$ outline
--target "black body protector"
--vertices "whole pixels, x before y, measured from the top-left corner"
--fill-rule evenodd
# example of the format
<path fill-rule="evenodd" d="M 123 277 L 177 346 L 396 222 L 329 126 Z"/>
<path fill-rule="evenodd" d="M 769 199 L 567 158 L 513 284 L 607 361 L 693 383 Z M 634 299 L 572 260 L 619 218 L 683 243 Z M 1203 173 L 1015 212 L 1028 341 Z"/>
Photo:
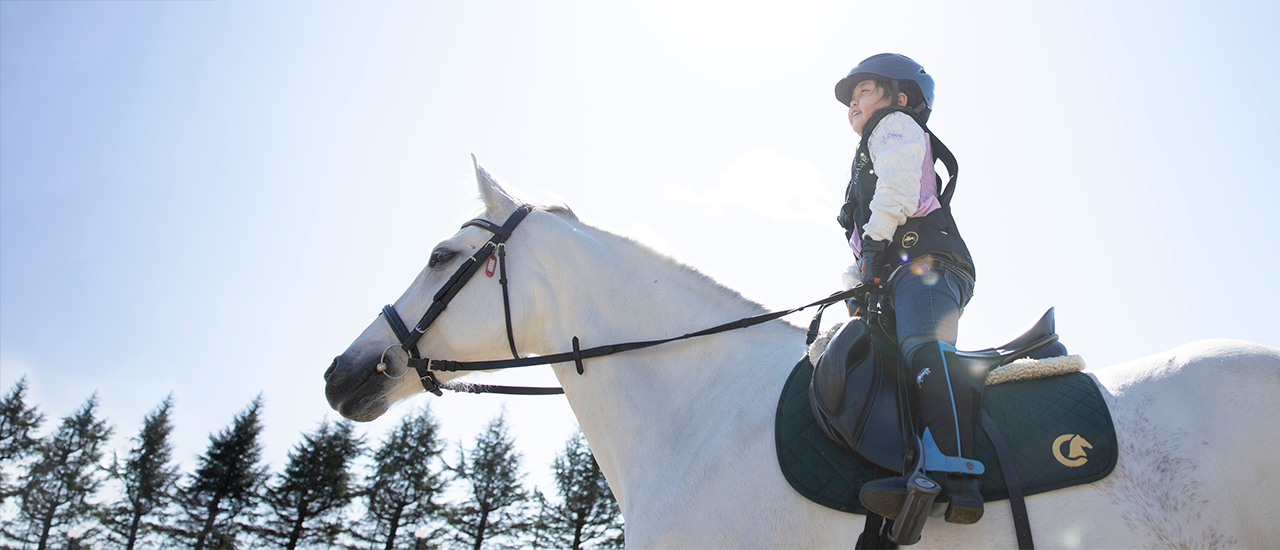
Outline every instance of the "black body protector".
<path fill-rule="evenodd" d="M 884 263 L 877 268 L 877 275 L 886 280 L 895 268 L 927 255 L 949 262 L 965 270 L 971 277 L 975 276 L 973 261 L 952 216 L 949 204 L 955 189 L 958 167 L 955 157 L 930 130 L 918 114 L 906 107 L 894 106 L 878 110 L 866 122 L 862 133 L 863 137 L 856 152 L 850 183 L 837 221 L 845 230 L 846 239 L 852 238 L 856 228 L 862 228 L 871 218 L 870 206 L 878 179 L 869 152 L 868 141 L 875 127 L 888 115 L 895 112 L 902 112 L 912 117 L 929 136 L 934 161 L 941 160 L 948 171 L 949 179 L 944 189 L 940 176 L 936 174 L 941 208 L 924 217 L 907 219 L 896 231 L 892 242 L 888 244 L 883 255 Z"/>

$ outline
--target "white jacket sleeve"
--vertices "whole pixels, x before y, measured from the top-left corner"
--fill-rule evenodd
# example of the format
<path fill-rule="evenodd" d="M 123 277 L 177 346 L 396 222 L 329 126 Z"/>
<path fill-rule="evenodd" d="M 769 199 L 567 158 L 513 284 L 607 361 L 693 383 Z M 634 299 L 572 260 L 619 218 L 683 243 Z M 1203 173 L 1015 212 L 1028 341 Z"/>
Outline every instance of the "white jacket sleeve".
<path fill-rule="evenodd" d="M 863 226 L 863 234 L 879 241 L 891 241 L 898 227 L 914 214 L 919 206 L 920 185 L 927 138 L 922 128 L 909 116 L 900 112 L 895 112 L 884 118 L 873 131 L 868 141 L 869 152 L 878 180 L 870 206 L 871 214 L 869 221 Z"/>

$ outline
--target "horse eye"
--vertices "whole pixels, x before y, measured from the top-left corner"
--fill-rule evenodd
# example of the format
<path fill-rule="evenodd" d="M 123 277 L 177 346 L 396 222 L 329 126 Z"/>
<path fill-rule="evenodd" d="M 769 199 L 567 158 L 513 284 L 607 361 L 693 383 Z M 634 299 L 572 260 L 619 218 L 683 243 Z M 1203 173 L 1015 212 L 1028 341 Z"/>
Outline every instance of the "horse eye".
<path fill-rule="evenodd" d="M 444 249 L 438 249 L 433 251 L 429 260 L 428 267 L 434 268 L 442 265 L 446 263 L 456 255 L 455 251 Z"/>

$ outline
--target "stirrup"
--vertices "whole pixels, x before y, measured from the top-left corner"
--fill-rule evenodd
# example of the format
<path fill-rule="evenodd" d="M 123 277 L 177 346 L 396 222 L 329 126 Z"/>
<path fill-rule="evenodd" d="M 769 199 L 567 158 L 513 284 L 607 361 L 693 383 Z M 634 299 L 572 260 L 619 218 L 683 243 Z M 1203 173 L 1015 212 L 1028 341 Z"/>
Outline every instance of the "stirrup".
<path fill-rule="evenodd" d="M 945 456 L 940 450 L 927 427 L 923 435 L 915 438 L 914 445 L 918 451 L 915 463 L 908 476 L 903 501 L 889 533 L 889 539 L 894 543 L 905 546 L 919 542 L 924 525 L 942 488 L 940 484 L 928 476 L 926 471 L 944 475 L 978 476 L 984 472 L 984 465 L 976 460 Z M 970 509 L 953 514 L 948 511 L 948 520 L 954 523 L 974 523 L 982 516 L 980 503 L 975 516 Z"/>
<path fill-rule="evenodd" d="M 985 471 L 985 467 L 980 461 L 958 457 L 946 456 L 941 451 L 928 428 L 925 428 L 921 441 L 924 451 L 924 469 L 929 472 L 962 475 L 981 476 Z"/>
<path fill-rule="evenodd" d="M 966 478 L 977 482 L 985 469 L 984 465 L 976 460 L 947 456 L 941 452 L 927 427 L 921 440 L 925 451 L 925 469 L 929 472 L 939 475 L 939 479 L 945 478 L 948 489 L 948 500 L 945 516 L 947 523 L 974 524 L 983 516 L 983 500 L 974 483 L 973 491 L 963 492 L 955 491 Z"/>
<path fill-rule="evenodd" d="M 903 546 L 919 542 L 924 525 L 936 499 L 941 491 L 941 486 L 925 473 L 925 453 L 921 451 L 924 446 L 918 436 L 913 441 L 916 451 L 915 464 L 907 477 L 906 492 L 900 509 L 890 529 L 889 536 L 890 541 Z"/>

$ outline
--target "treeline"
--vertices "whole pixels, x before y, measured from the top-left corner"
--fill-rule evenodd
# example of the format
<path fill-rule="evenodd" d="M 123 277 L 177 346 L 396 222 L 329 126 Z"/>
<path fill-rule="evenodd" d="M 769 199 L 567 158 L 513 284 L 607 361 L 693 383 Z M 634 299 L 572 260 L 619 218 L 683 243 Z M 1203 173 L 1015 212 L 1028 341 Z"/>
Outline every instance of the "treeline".
<path fill-rule="evenodd" d="M 553 464 L 557 493 L 551 496 L 523 487 L 519 453 L 501 415 L 491 421 L 469 450 L 459 445 L 454 456 L 447 457 L 438 422 L 425 407 L 409 415 L 381 441 L 371 444 L 356 435 L 350 421 L 323 422 L 293 447 L 282 471 L 271 473 L 261 461 L 261 396 L 237 414 L 228 426 L 212 436 L 192 473 L 182 473 L 173 461 L 171 444 L 173 399 L 168 397 L 147 415 L 126 456 L 105 452 L 114 429 L 99 417 L 96 394 L 43 438 L 35 436 L 46 418 L 26 400 L 27 383 L 24 377 L 0 399 L 0 546 L 13 549 L 80 548 L 191 548 L 199 550 L 261 548 L 423 549 L 446 548 L 622 548 L 623 538 L 619 509 L 581 433 L 572 436 Z"/>

